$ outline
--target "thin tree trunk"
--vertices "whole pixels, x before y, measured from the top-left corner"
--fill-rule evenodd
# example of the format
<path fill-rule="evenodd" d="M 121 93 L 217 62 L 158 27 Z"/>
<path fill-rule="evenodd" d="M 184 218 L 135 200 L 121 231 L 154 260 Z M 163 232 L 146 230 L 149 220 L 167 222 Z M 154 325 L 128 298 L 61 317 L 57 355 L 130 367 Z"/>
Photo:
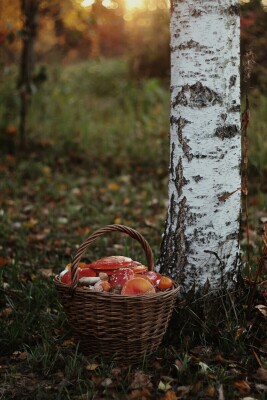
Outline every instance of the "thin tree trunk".
<path fill-rule="evenodd" d="M 185 292 L 194 286 L 197 291 L 231 286 L 237 277 L 237 260 L 239 256 L 239 232 L 240 228 L 241 192 L 240 164 L 241 160 L 240 110 L 239 7 L 239 0 L 173 0 L 171 15 L 171 101 L 169 201 L 168 214 L 159 261 L 160 271 L 179 279 Z"/>
<path fill-rule="evenodd" d="M 25 144 L 26 120 L 33 87 L 33 83 L 32 79 L 34 64 L 34 43 L 37 31 L 37 23 L 36 23 L 39 1 L 40 0 L 21 0 L 21 11 L 23 19 L 22 40 L 22 50 L 20 64 L 20 71 L 18 83 L 18 87 L 20 92 L 21 105 L 20 112 L 20 122 L 19 127 L 20 143 L 23 148 Z"/>

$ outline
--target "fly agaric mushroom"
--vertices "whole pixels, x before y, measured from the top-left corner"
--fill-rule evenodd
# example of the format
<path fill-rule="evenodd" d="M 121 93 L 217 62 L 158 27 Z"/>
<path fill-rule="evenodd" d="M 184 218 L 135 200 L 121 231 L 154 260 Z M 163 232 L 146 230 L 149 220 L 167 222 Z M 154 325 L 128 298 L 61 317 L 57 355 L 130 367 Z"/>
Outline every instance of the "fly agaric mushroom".
<path fill-rule="evenodd" d="M 126 282 L 122 288 L 121 294 L 124 295 L 139 295 L 144 294 L 155 293 L 155 289 L 151 283 L 146 279 L 140 277 L 136 277 L 132 279 L 131 279 Z"/>
<path fill-rule="evenodd" d="M 127 281 L 130 279 L 134 278 L 135 275 L 132 269 L 130 268 L 122 268 L 115 271 L 113 271 L 113 273 L 110 277 L 109 281 L 112 287 L 120 284 L 122 285 Z"/>
<path fill-rule="evenodd" d="M 173 283 L 172 279 L 166 276 L 162 276 L 160 279 L 160 280 L 157 286 L 158 288 L 159 289 L 163 291 L 168 289 L 172 288 L 173 284 Z"/>

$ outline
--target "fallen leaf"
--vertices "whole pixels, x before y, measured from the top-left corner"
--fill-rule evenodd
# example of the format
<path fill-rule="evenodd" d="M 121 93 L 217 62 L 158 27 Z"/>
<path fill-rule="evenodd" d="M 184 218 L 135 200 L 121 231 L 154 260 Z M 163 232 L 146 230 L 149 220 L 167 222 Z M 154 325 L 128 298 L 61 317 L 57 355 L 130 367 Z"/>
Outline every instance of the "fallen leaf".
<path fill-rule="evenodd" d="M 242 400 L 258 400 L 256 398 L 250 397 L 246 397 L 242 398 Z"/>
<path fill-rule="evenodd" d="M 183 369 L 183 365 L 181 361 L 178 359 L 176 359 L 175 362 L 174 366 L 175 366 L 178 371 L 181 371 Z"/>
<path fill-rule="evenodd" d="M 92 371 L 98 368 L 99 366 L 99 364 L 94 363 L 90 363 L 92 364 L 88 364 L 85 368 L 87 369 L 85 370 Z"/>
<path fill-rule="evenodd" d="M 69 221 L 68 220 L 66 217 L 59 217 L 57 220 L 58 223 L 62 225 L 64 225 L 68 224 Z"/>
<path fill-rule="evenodd" d="M 171 389 L 172 389 L 172 386 L 168 383 L 169 382 L 165 383 L 162 381 L 160 381 L 158 385 L 158 389 L 163 391 L 166 392 Z"/>
<path fill-rule="evenodd" d="M 177 397 L 175 392 L 171 390 L 169 390 L 159 399 L 162 400 L 177 400 Z"/>
<path fill-rule="evenodd" d="M 121 369 L 119 368 L 114 368 L 111 370 L 111 374 L 116 378 L 118 378 L 121 374 Z"/>
<path fill-rule="evenodd" d="M 39 269 L 40 274 L 44 277 L 48 278 L 52 276 L 53 276 L 53 272 L 52 269 L 48 268 L 50 269 L 41 268 L 43 269 Z"/>
<path fill-rule="evenodd" d="M 209 397 L 213 397 L 214 396 L 216 391 L 214 386 L 208 386 L 205 390 L 204 394 Z"/>
<path fill-rule="evenodd" d="M 64 341 L 62 345 L 65 346 L 71 346 L 75 344 L 74 338 L 72 338 L 68 339 L 64 340 Z"/>
<path fill-rule="evenodd" d="M 116 182 L 110 182 L 108 185 L 108 189 L 112 191 L 117 191 L 121 188 L 120 187 Z"/>
<path fill-rule="evenodd" d="M 267 307 L 263 305 L 258 305 L 254 307 L 257 308 L 266 318 L 267 316 Z"/>
<path fill-rule="evenodd" d="M 239 327 L 236 332 L 235 339 L 236 340 L 238 340 L 241 336 L 241 335 L 247 331 L 246 328 L 242 327 Z"/>
<path fill-rule="evenodd" d="M 112 379 L 110 378 L 106 378 L 101 382 L 101 386 L 106 387 L 110 387 L 113 383 Z"/>
<path fill-rule="evenodd" d="M 202 370 L 200 371 L 205 373 L 209 370 L 211 370 L 211 369 L 208 365 L 203 362 L 200 362 L 198 363 L 201 369 Z"/>
<path fill-rule="evenodd" d="M 31 229 L 35 227 L 38 223 L 39 221 L 35 218 L 30 218 L 30 220 L 24 223 L 24 226 L 27 228 Z"/>
<path fill-rule="evenodd" d="M 257 373 L 257 377 L 264 381 L 267 381 L 267 369 L 263 368 L 258 368 Z"/>
<path fill-rule="evenodd" d="M 0 311 L 0 316 L 6 317 L 12 314 L 13 313 L 13 309 L 11 307 L 7 307 L 3 309 Z"/>
<path fill-rule="evenodd" d="M 261 391 L 267 393 L 267 385 L 261 384 L 256 384 L 255 387 L 258 391 Z"/>
<path fill-rule="evenodd" d="M 197 381 L 194 385 L 192 389 L 193 394 L 194 393 L 198 393 L 202 388 L 202 383 L 201 381 Z"/>
<path fill-rule="evenodd" d="M 143 390 L 137 389 L 132 390 L 131 393 L 127 396 L 127 400 L 144 400 L 151 399 L 151 394 L 148 388 L 144 388 Z"/>
<path fill-rule="evenodd" d="M 6 266 L 9 262 L 9 259 L 5 257 L 0 257 L 0 267 Z"/>
<path fill-rule="evenodd" d="M 145 387 L 150 388 L 152 388 L 152 384 L 150 378 L 151 378 L 150 375 L 145 374 L 144 372 L 140 370 L 135 372 L 133 380 L 130 385 L 129 388 L 130 389 L 141 389 Z"/>
<path fill-rule="evenodd" d="M 250 385 L 244 380 L 238 380 L 240 381 L 235 381 L 234 384 L 235 388 L 242 394 L 246 394 L 247 393 L 250 391 Z"/>

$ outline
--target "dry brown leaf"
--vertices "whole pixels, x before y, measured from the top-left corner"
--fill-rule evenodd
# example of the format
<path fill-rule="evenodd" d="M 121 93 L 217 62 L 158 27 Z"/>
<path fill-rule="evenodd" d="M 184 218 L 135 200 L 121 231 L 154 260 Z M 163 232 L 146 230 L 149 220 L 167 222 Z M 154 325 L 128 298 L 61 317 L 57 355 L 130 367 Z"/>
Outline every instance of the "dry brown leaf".
<path fill-rule="evenodd" d="M 44 268 L 40 269 L 39 270 L 40 274 L 44 277 L 48 278 L 52 276 L 53 276 L 53 272 L 51 268 L 46 269 Z"/>
<path fill-rule="evenodd" d="M 152 388 L 152 384 L 150 379 L 151 377 L 151 376 L 146 374 L 141 370 L 139 370 L 135 372 L 133 380 L 130 385 L 129 388 L 130 389 L 141 389 L 146 387 L 147 388 Z"/>
<path fill-rule="evenodd" d="M 179 371 L 182 370 L 183 366 L 182 362 L 178 359 L 176 359 L 175 362 L 175 366 Z"/>
<path fill-rule="evenodd" d="M 238 340 L 242 335 L 242 334 L 246 332 L 246 328 L 242 327 L 239 327 L 236 332 L 235 339 L 236 340 Z"/>
<path fill-rule="evenodd" d="M 258 368 L 257 373 L 258 378 L 259 378 L 264 381 L 267 381 L 267 369 L 263 368 Z"/>
<path fill-rule="evenodd" d="M 2 267 L 8 264 L 9 263 L 9 259 L 5 257 L 0 257 L 0 267 Z"/>
<path fill-rule="evenodd" d="M 244 380 L 238 380 L 240 381 L 235 381 L 234 384 L 235 388 L 242 394 L 247 394 L 250 390 L 251 389 L 249 384 Z"/>
<path fill-rule="evenodd" d="M 95 375 L 94 375 L 90 378 L 95 385 L 98 386 L 100 385 L 102 381 L 102 377 Z"/>
<path fill-rule="evenodd" d="M 122 372 L 120 368 L 114 368 L 111 370 L 111 374 L 116 378 L 117 378 L 121 375 L 121 371 Z"/>
<path fill-rule="evenodd" d="M 100 366 L 98 365 L 100 364 L 92 363 L 90 365 L 89 363 L 86 367 L 85 366 L 86 370 L 91 371 L 93 371 Z"/>
<path fill-rule="evenodd" d="M 64 340 L 63 345 L 64 346 L 71 346 L 75 344 L 74 338 L 72 338 Z"/>
<path fill-rule="evenodd" d="M 0 316 L 6 317 L 12 314 L 13 313 L 13 309 L 11 307 L 7 307 L 3 309 L 0 311 Z"/>
<path fill-rule="evenodd" d="M 203 382 L 199 381 L 195 383 L 192 389 L 192 392 L 195 393 L 201 392 L 200 391 L 202 388 L 202 383 Z"/>
<path fill-rule="evenodd" d="M 213 386 L 208 386 L 205 390 L 205 392 L 204 392 L 206 396 L 211 397 L 213 397 L 215 395 L 216 391 L 215 387 Z"/>
<path fill-rule="evenodd" d="M 147 387 L 142 390 L 138 389 L 136 389 L 132 390 L 130 394 L 127 396 L 127 400 L 146 400 L 151 398 L 151 394 Z"/>
<path fill-rule="evenodd" d="M 168 390 L 164 395 L 160 397 L 160 400 L 177 400 L 177 397 L 175 392 L 171 390 Z"/>
<path fill-rule="evenodd" d="M 266 318 L 267 316 L 267 307 L 263 305 L 258 305 L 254 307 L 257 308 Z"/>

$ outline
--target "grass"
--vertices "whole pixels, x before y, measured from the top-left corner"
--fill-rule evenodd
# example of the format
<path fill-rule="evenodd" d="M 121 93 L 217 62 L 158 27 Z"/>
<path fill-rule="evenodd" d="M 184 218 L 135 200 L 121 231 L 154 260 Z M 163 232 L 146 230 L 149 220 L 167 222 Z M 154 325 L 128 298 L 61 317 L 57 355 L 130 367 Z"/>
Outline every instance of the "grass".
<path fill-rule="evenodd" d="M 90 233 L 101 226 L 112 223 L 123 223 L 139 230 L 149 241 L 157 258 L 166 215 L 168 152 L 168 89 L 164 83 L 156 80 L 136 82 L 128 81 L 126 61 L 113 60 L 102 63 L 89 63 L 61 68 L 54 66 L 48 68 L 48 81 L 34 94 L 29 122 L 28 151 L 18 153 L 5 129 L 17 124 L 18 99 L 15 90 L 14 69 L 6 69 L 1 84 L 0 114 L 3 146 L 0 161 L 0 224 L 1 233 L 0 252 L 0 360 L 1 380 L 0 399 L 166 399 L 206 399 L 213 398 L 238 399 L 247 396 L 264 400 L 267 391 L 257 369 L 266 364 L 266 341 L 263 315 L 256 310 L 247 319 L 245 311 L 248 293 L 242 291 L 242 297 L 233 299 L 222 294 L 215 310 L 208 298 L 200 308 L 198 300 L 193 300 L 189 307 L 178 307 L 162 346 L 152 357 L 135 366 L 106 363 L 99 358 L 84 357 L 73 340 L 71 331 L 54 289 L 53 276 L 64 268 L 76 248 Z M 252 122 L 250 132 L 251 147 L 250 163 L 258 170 L 257 180 L 263 176 L 266 156 L 263 145 L 266 120 L 264 110 L 265 98 L 255 97 L 253 101 Z M 112 235 L 96 242 L 87 255 L 94 260 L 108 254 L 125 254 L 145 262 L 143 253 L 138 244 L 118 235 Z M 250 226 L 255 231 L 255 255 L 258 250 L 259 219 L 266 215 L 265 197 L 254 184 L 251 201 Z"/>

